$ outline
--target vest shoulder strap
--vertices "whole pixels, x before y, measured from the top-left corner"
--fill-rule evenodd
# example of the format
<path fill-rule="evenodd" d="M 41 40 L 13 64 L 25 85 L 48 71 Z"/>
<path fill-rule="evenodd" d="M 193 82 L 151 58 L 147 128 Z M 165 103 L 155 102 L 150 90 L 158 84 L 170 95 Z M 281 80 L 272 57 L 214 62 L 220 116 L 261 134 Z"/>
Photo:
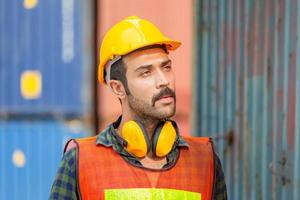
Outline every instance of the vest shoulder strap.
<path fill-rule="evenodd" d="M 194 141 L 200 143 L 207 144 L 212 142 L 212 139 L 209 137 L 199 137 L 187 136 L 182 137 L 184 138 L 184 140 L 190 141 Z"/>

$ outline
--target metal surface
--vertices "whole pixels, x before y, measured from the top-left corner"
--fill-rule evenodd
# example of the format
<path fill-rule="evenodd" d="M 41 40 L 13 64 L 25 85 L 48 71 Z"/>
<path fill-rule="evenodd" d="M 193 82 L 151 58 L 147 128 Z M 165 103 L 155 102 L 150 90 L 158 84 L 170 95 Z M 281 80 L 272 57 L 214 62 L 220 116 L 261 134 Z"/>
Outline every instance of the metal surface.
<path fill-rule="evenodd" d="M 84 130 L 80 121 L 75 120 L 63 123 L 52 121 L 0 121 L 0 199 L 13 199 L 11 200 L 24 199 L 33 200 L 48 199 L 54 178 L 59 166 L 59 163 L 62 157 L 64 144 L 71 138 L 83 137 L 87 135 Z"/>
<path fill-rule="evenodd" d="M 214 138 L 216 147 L 222 161 L 230 199 L 300 199 L 300 80 L 300 1 L 296 0 L 279 1 L 263 0 L 220 0 L 195 1 L 196 20 L 195 25 L 195 37 L 196 48 L 194 74 L 194 131 L 194 135 L 207 135 Z"/>
<path fill-rule="evenodd" d="M 82 31 L 83 23 L 85 19 L 82 11 L 83 7 L 79 1 L 69 0 L 49 0 L 45 1 L 33 0 L 18 1 L 14 0 L 12 1 L 0 1 L 0 92 L 0 114 L 28 114 L 35 113 L 39 114 L 50 113 L 65 115 L 80 115 L 84 112 L 83 99 L 87 93 L 83 91 L 83 66 L 89 67 L 83 64 L 84 55 L 87 51 L 83 51 L 83 38 L 87 31 Z M 22 75 L 28 72 L 37 72 L 40 80 L 38 84 L 34 84 L 41 88 L 37 95 L 32 96 L 24 94 L 23 90 Z M 32 83 L 27 83 L 28 90 L 32 87 Z M 91 53 L 89 49 L 87 52 Z"/>

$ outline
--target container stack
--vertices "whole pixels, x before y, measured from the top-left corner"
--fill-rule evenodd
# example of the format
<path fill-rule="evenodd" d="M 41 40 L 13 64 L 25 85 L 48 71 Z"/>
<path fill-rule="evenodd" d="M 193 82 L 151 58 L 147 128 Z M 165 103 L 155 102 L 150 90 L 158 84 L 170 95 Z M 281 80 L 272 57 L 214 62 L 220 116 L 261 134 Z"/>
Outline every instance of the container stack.
<path fill-rule="evenodd" d="M 82 120 L 87 113 L 90 98 L 87 91 L 91 89 L 84 84 L 84 75 L 88 69 L 83 69 L 84 61 L 83 40 L 84 36 L 82 25 L 82 8 L 79 1 L 69 0 L 47 0 L 43 1 L 33 0 L 22 1 L 2 1 L 0 8 L 0 22 L 1 26 L 0 33 L 0 199 L 47 199 L 61 158 L 65 142 L 70 139 L 90 135 L 84 126 Z"/>

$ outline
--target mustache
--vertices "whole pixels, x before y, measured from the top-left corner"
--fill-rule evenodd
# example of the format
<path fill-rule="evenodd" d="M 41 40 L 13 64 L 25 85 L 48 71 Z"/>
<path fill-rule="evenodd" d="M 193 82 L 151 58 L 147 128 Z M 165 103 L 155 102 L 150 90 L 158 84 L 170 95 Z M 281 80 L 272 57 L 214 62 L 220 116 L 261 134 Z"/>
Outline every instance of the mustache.
<path fill-rule="evenodd" d="M 156 101 L 160 99 L 165 96 L 170 96 L 174 98 L 174 100 L 176 100 L 176 96 L 174 91 L 171 89 L 167 87 L 163 89 L 159 92 L 159 93 L 154 96 L 153 95 L 152 102 L 152 106 L 154 106 Z"/>

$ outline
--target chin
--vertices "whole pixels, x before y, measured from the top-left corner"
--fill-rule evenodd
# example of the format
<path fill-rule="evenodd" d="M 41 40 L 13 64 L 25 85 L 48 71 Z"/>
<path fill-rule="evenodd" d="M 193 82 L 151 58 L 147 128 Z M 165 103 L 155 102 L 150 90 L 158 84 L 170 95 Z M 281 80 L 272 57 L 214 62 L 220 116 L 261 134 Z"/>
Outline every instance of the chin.
<path fill-rule="evenodd" d="M 175 115 L 175 111 L 174 113 L 169 114 L 164 117 L 163 119 L 168 118 L 170 118 L 174 116 Z"/>
<path fill-rule="evenodd" d="M 161 120 L 166 118 L 170 118 L 174 116 L 176 112 L 176 110 L 173 106 L 173 108 L 169 109 L 171 108 L 163 110 L 158 112 L 159 114 L 159 119 L 161 119 Z"/>

